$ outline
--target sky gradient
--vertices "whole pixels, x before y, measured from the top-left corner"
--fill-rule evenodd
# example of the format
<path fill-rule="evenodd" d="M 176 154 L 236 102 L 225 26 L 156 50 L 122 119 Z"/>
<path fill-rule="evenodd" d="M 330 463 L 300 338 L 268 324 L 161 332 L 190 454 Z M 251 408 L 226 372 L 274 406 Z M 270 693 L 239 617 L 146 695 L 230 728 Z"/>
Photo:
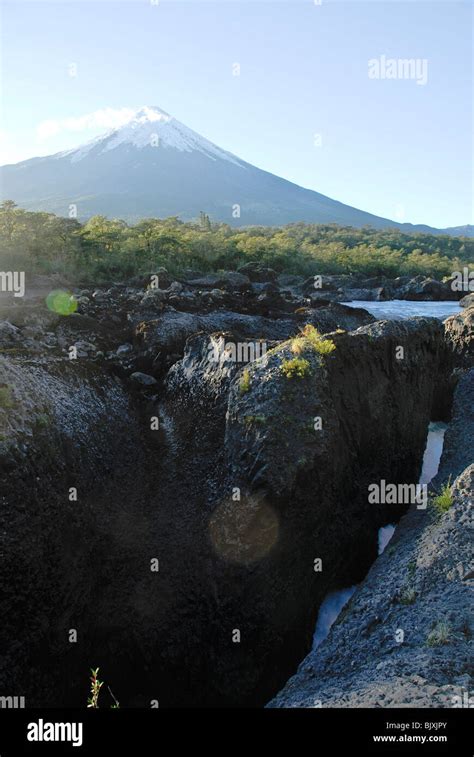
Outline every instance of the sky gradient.
<path fill-rule="evenodd" d="M 119 2 L 108 0 L 2 3 L 1 145 L 0 164 L 75 147 L 102 132 L 119 117 L 114 111 L 156 104 L 197 132 L 254 165 L 358 208 L 396 220 L 442 227 L 473 223 L 472 74 L 472 6 L 470 2 L 414 0 L 355 2 L 292 0 L 185 2 L 174 0 Z M 418 84 L 416 78 L 370 79 L 367 62 L 380 57 L 426 61 L 427 83 Z"/>

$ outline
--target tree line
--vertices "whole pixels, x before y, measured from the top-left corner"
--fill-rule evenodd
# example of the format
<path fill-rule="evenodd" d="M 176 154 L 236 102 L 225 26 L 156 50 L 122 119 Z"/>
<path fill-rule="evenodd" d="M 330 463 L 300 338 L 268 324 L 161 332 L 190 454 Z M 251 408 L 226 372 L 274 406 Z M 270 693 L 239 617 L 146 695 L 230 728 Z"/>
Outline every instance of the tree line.
<path fill-rule="evenodd" d="M 213 223 L 203 211 L 196 222 L 184 222 L 177 217 L 163 219 L 149 218 L 130 226 L 123 220 L 97 215 L 84 222 L 44 212 L 29 212 L 18 207 L 9 199 L 0 205 L 1 268 L 39 273 L 59 273 L 81 282 L 95 282 L 120 281 L 163 266 L 176 275 L 188 270 L 203 271 L 234 270 L 244 263 L 256 261 L 277 271 L 302 275 L 351 273 L 372 276 L 426 275 L 440 279 L 465 266 L 474 267 L 474 240 L 464 237 L 402 232 L 395 228 L 380 230 L 369 227 L 357 228 L 326 224 L 293 223 L 282 227 L 260 227 L 234 228 L 224 223 Z"/>

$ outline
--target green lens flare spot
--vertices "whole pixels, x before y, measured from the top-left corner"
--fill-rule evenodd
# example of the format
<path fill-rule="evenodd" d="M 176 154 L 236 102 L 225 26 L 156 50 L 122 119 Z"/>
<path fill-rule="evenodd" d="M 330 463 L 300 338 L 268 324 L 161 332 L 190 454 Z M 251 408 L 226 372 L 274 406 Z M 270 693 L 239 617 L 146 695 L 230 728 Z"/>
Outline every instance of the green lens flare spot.
<path fill-rule="evenodd" d="M 66 316 L 76 312 L 78 305 L 77 301 L 74 296 L 74 295 L 69 292 L 62 290 L 53 290 L 46 298 L 47 307 L 52 311 L 60 315 Z"/>

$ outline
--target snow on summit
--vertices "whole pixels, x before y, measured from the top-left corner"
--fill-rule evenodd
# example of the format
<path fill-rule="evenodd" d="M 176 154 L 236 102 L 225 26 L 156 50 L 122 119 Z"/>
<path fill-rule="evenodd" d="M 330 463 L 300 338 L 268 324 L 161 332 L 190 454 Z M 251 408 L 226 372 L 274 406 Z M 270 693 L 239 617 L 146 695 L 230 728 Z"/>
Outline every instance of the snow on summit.
<path fill-rule="evenodd" d="M 61 158 L 70 154 L 72 163 L 81 160 L 95 147 L 102 145 L 101 153 L 116 149 L 120 146 L 132 146 L 138 149 L 149 147 L 161 147 L 167 149 L 173 149 L 183 152 L 199 151 L 214 160 L 222 159 L 233 163 L 242 167 L 242 162 L 234 155 L 218 147 L 183 124 L 158 107 L 154 106 L 144 106 L 136 111 L 130 120 L 122 126 L 96 138 L 76 149 L 61 153 Z"/>

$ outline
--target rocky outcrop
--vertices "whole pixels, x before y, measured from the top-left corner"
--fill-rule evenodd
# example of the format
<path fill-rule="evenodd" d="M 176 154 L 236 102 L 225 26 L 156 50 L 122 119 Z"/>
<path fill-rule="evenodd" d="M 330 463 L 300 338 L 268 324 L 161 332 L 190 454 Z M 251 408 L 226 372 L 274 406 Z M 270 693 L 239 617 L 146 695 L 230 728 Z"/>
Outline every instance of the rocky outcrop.
<path fill-rule="evenodd" d="M 458 300 L 460 297 L 460 293 L 452 289 L 450 282 L 438 281 L 434 279 L 420 275 L 415 277 L 397 291 L 396 297 L 400 299 L 421 301 L 422 300 L 434 301 L 445 300 Z"/>
<path fill-rule="evenodd" d="M 234 651 L 221 652 L 212 683 L 223 702 L 228 694 L 230 679 L 240 692 L 240 702 L 261 702 L 268 690 L 277 687 L 284 671 L 295 665 L 309 647 L 317 609 L 326 592 L 347 581 L 361 580 L 377 553 L 378 526 L 402 515 L 400 506 L 375 507 L 367 502 L 368 484 L 383 478 L 395 482 L 417 481 L 437 382 L 442 379 L 445 362 L 442 324 L 433 319 L 416 319 L 411 322 L 376 323 L 352 333 L 327 334 L 337 348 L 326 357 L 306 346 L 300 356 L 308 362 L 308 374 L 301 378 L 284 375 L 285 362 L 294 358 L 293 341 L 269 350 L 264 357 L 239 369 L 220 364 L 216 370 L 209 365 L 209 342 L 202 337 L 189 340 L 183 360 L 176 363 L 168 375 L 165 405 L 168 418 L 175 407 L 175 421 L 180 429 L 197 416 L 191 409 L 198 407 L 200 444 L 209 444 L 209 433 L 219 445 L 210 505 L 206 505 L 212 552 L 208 555 L 217 601 L 214 612 L 219 628 L 231 624 L 249 643 L 241 648 L 239 669 L 234 668 Z M 398 346 L 405 349 L 403 360 L 395 358 Z M 315 571 L 315 561 L 322 559 L 323 572 Z M 198 612 L 194 624 L 206 621 Z M 322 427 L 315 428 L 316 419 L 322 420 Z M 227 422 L 223 423 L 227 403 Z"/>
<path fill-rule="evenodd" d="M 464 309 L 459 313 L 449 317 L 445 322 L 446 339 L 449 346 L 452 351 L 454 360 L 457 366 L 465 368 L 474 366 L 474 307 L 469 307 Z"/>
<path fill-rule="evenodd" d="M 411 278 L 406 276 L 390 279 L 384 276 L 368 278 L 361 275 L 343 274 L 345 275 L 324 275 L 315 287 L 315 278 L 311 277 L 300 284 L 301 291 L 307 296 L 326 298 L 332 301 L 382 301 L 396 299 L 419 301 L 439 301 L 444 300 L 453 301 L 461 299 L 462 293 L 452 288 L 450 280 L 440 281 L 421 275 Z"/>
<path fill-rule="evenodd" d="M 329 334 L 335 345 L 334 352 L 325 359 L 316 350 L 306 346 L 304 357 L 309 363 L 307 380 L 288 380 L 281 369 L 283 363 L 294 358 L 291 343 L 270 353 L 249 368 L 249 389 L 243 395 L 237 385 L 233 385 L 229 400 L 227 440 L 236 474 L 249 480 L 258 470 L 258 480 L 268 486 L 277 494 L 291 490 L 294 475 L 289 473 L 295 463 L 295 472 L 313 468 L 315 455 L 322 455 L 320 444 L 332 439 L 338 447 L 338 465 L 343 471 L 352 462 L 359 472 L 362 466 L 356 450 L 364 450 L 368 461 L 383 458 L 385 446 L 393 472 L 398 468 L 398 474 L 415 476 L 417 472 L 417 463 L 408 468 L 401 438 L 411 450 L 417 449 L 416 460 L 424 443 L 425 432 L 435 395 L 435 385 L 429 375 L 430 366 L 437 374 L 442 365 L 447 374 L 449 368 L 442 336 L 442 325 L 434 319 L 415 318 L 410 321 L 380 321 L 350 333 Z M 242 418 L 262 414 L 269 420 L 255 433 L 241 434 Z M 333 450 L 325 449 L 327 460 L 317 465 L 332 479 L 335 473 L 332 469 Z M 311 434 L 311 419 L 320 416 L 324 430 L 321 434 Z M 409 421 L 418 415 L 422 417 L 418 438 L 411 436 L 417 425 Z M 344 433 L 348 446 L 346 458 L 342 463 L 341 437 Z M 405 408 L 399 401 L 405 390 L 409 404 Z M 417 373 L 416 366 L 420 361 L 428 372 Z M 358 475 L 355 469 L 351 477 L 359 489 Z M 377 416 L 383 416 L 384 424 L 377 424 Z"/>
<path fill-rule="evenodd" d="M 228 289 L 238 291 L 247 291 L 251 289 L 250 284 L 250 278 L 242 272 L 228 272 L 221 274 L 212 274 L 188 281 L 188 285 L 200 289 Z"/>
<path fill-rule="evenodd" d="M 470 608 L 474 575 L 471 553 L 473 520 L 474 468 L 471 457 L 474 446 L 474 423 L 473 408 L 474 370 L 459 383 L 455 396 L 453 418 L 446 434 L 439 474 L 431 485 L 436 492 L 450 479 L 453 484 L 451 505 L 445 511 L 432 502 L 426 510 L 413 509 L 401 520 L 388 547 L 375 563 L 344 609 L 324 642 L 307 656 L 296 673 L 269 706 L 280 707 L 462 707 L 472 693 L 472 615 Z"/>
<path fill-rule="evenodd" d="M 277 273 L 272 269 L 264 266 L 257 262 L 250 262 L 245 264 L 238 269 L 238 273 L 248 276 L 252 282 L 274 282 L 277 278 Z"/>
<path fill-rule="evenodd" d="M 297 313 L 291 314 L 282 313 L 279 318 L 270 318 L 258 315 L 246 314 L 220 309 L 207 314 L 199 314 L 167 310 L 158 316 L 149 320 L 138 320 L 135 331 L 136 343 L 143 354 L 153 356 L 171 353 L 182 354 L 187 338 L 199 332 L 209 334 L 220 332 L 237 332 L 245 339 L 256 339 L 283 340 L 295 335 L 307 323 L 311 323 L 324 333 L 339 328 L 350 330 L 375 321 L 374 317 L 368 314 L 365 310 L 347 307 L 339 304 L 328 304 L 325 308 L 303 308 Z"/>
<path fill-rule="evenodd" d="M 219 310 L 199 314 L 175 311 L 168 303 L 178 290 L 160 274 L 160 296 L 131 287 L 115 286 L 105 290 L 80 290 L 78 312 L 64 318 L 46 309 L 40 300 L 11 309 L 0 330 L 0 458 L 3 522 L 1 541 L 6 589 L 0 608 L 4 621 L 1 640 L 0 693 L 25 694 L 29 705 L 84 704 L 84 687 L 89 667 L 99 664 L 124 704 L 146 706 L 156 696 L 165 704 L 194 704 L 211 674 L 206 647 L 218 658 L 225 613 L 215 592 L 232 593 L 235 576 L 225 574 L 220 585 L 220 563 L 209 556 L 209 507 L 226 478 L 222 455 L 228 385 L 239 365 L 223 363 L 222 387 L 218 369 L 201 376 L 195 344 L 200 341 L 205 359 L 212 332 L 231 324 L 235 343 L 262 337 L 270 344 L 296 333 L 306 321 L 314 320 L 321 328 L 352 327 L 375 320 L 368 313 L 339 306 L 304 311 L 273 319 L 256 314 Z M 240 672 L 235 674 L 236 690 L 225 692 L 229 661 L 226 657 L 217 680 L 204 692 L 202 702 L 239 703 Z M 263 693 L 253 693 L 254 678 L 246 686 L 244 698 L 263 701 Z M 150 561 L 156 557 L 162 567 L 158 582 L 150 569 Z M 169 360 L 178 364 L 163 386 L 157 382 L 169 369 Z M 78 643 L 68 640 L 71 628 L 78 632 Z M 185 671 L 190 671 L 196 680 L 190 688 Z M 206 645 L 210 627 L 216 640 Z M 70 347 L 76 348 L 75 360 L 70 359 Z M 186 339 L 190 338 L 188 350 L 182 359 Z M 181 382 L 178 366 L 188 377 Z M 23 623 L 27 612 L 32 624 Z M 202 401 L 207 392 L 211 404 Z"/>

